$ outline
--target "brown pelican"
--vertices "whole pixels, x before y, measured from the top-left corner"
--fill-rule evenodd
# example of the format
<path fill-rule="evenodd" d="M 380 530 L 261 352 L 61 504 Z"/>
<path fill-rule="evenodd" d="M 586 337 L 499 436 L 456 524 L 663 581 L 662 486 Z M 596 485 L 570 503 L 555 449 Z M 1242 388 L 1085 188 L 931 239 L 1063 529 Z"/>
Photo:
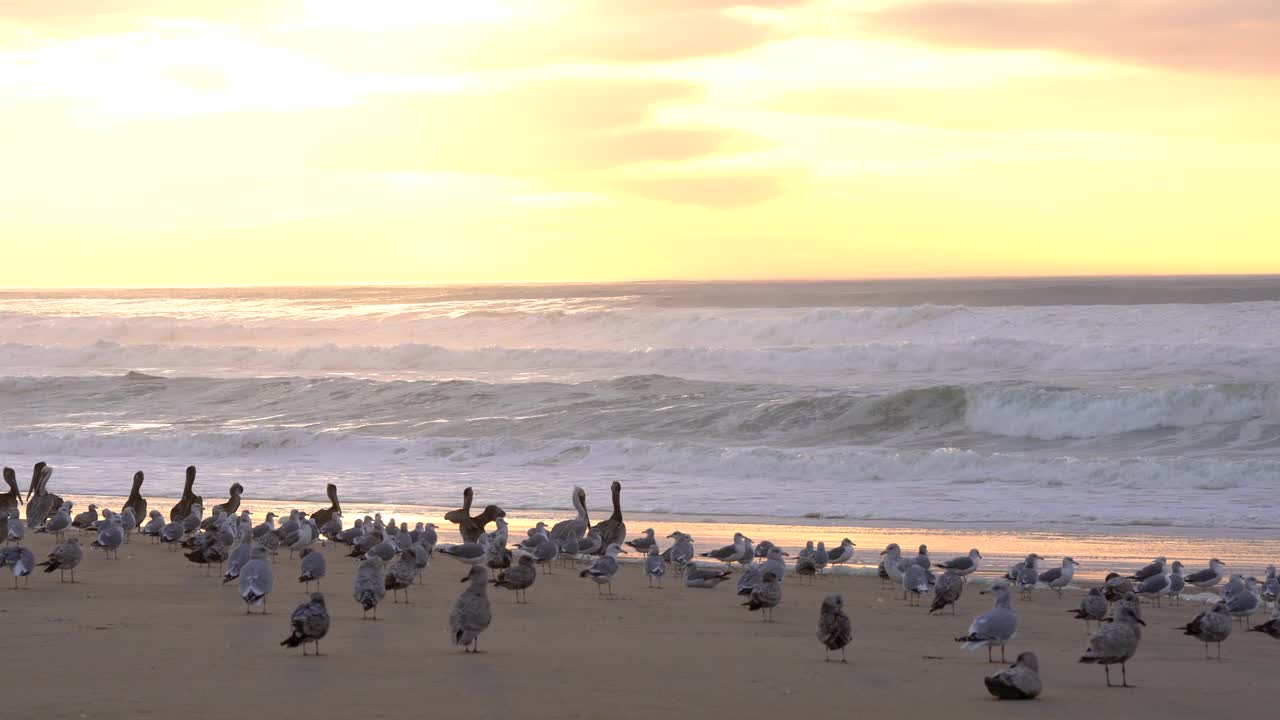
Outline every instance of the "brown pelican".
<path fill-rule="evenodd" d="M 140 494 L 140 489 L 144 480 L 144 473 L 138 470 L 133 477 L 133 484 L 130 494 L 123 507 L 125 509 L 132 509 L 135 517 L 140 523 L 143 518 L 148 518 L 147 507 L 147 500 Z"/>
<path fill-rule="evenodd" d="M 446 520 L 459 525 L 459 532 L 464 542 L 469 543 L 479 542 L 480 537 L 485 534 L 484 526 L 500 517 L 505 517 L 505 511 L 494 505 L 488 505 L 480 514 L 473 516 L 469 515 L 473 497 L 473 488 L 467 487 L 464 491 L 464 503 L 462 508 L 451 511 L 444 516 Z"/>
<path fill-rule="evenodd" d="M 186 469 L 186 478 L 182 497 L 176 505 L 171 509 L 170 516 L 171 521 L 179 521 L 190 515 L 192 504 L 199 504 L 203 506 L 203 498 L 193 493 L 193 488 L 196 475 L 196 468 L 193 464 Z"/>
<path fill-rule="evenodd" d="M 229 500 L 222 504 L 214 506 L 214 510 L 220 509 L 227 515 L 232 515 L 237 511 L 240 505 L 242 492 L 244 488 L 240 483 L 236 482 L 229 488 Z"/>
<path fill-rule="evenodd" d="M 336 485 L 332 483 L 328 483 L 326 489 L 326 493 L 332 504 L 331 507 L 319 510 L 311 515 L 311 519 L 316 523 L 317 527 L 323 528 L 327 522 L 331 519 L 334 513 L 341 513 L 341 509 L 338 498 Z"/>
<path fill-rule="evenodd" d="M 626 537 L 626 527 L 622 513 L 620 499 L 621 485 L 619 481 L 614 481 L 611 486 L 613 513 L 609 518 L 595 525 L 593 529 L 597 531 L 602 539 L 602 548 L 606 548 L 610 545 L 621 545 Z"/>
<path fill-rule="evenodd" d="M 3 477 L 4 481 L 8 487 L 8 491 L 0 495 L 0 516 L 5 516 L 11 512 L 16 512 L 23 501 L 21 493 L 16 480 L 16 473 L 11 467 L 3 467 Z"/>
<path fill-rule="evenodd" d="M 29 487 L 26 499 L 27 507 L 27 527 L 34 528 L 40 525 L 62 505 L 64 499 L 48 492 L 47 485 L 52 473 L 52 468 L 42 461 L 34 465 L 32 482 Z M 33 492 L 36 497 L 32 499 Z"/>

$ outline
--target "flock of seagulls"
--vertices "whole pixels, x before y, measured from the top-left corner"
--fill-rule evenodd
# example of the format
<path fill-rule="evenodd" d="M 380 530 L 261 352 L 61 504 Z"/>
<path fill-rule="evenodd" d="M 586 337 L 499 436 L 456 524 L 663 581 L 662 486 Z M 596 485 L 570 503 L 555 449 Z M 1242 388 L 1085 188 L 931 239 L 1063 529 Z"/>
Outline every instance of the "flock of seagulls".
<path fill-rule="evenodd" d="M 462 507 L 444 515 L 457 528 L 461 543 L 440 543 L 435 524 L 384 521 L 379 514 L 345 523 L 335 484 L 326 487 L 331 506 L 308 514 L 296 508 L 280 518 L 270 512 L 258 525 L 240 506 L 244 488 L 237 482 L 206 518 L 204 499 L 195 493 L 196 467 L 188 467 L 182 496 L 165 517 L 142 497 L 143 472 L 136 473 L 129 496 L 118 513 L 92 504 L 76 515 L 72 503 L 48 492 L 53 468 L 42 462 L 35 465 L 26 498 L 20 494 L 13 469 L 3 468 L 7 491 L 0 495 L 0 524 L 5 540 L 0 563 L 26 584 L 37 566 L 72 583 L 85 555 L 78 534 L 93 533 L 91 547 L 118 561 L 120 548 L 136 533 L 177 551 L 210 574 L 215 566 L 224 584 L 236 583 L 246 614 L 265 613 L 275 587 L 274 569 L 280 552 L 298 556 L 298 581 L 310 595 L 290 614 L 290 633 L 280 645 L 320 655 L 319 645 L 332 621 L 321 585 L 326 576 L 326 555 L 316 545 L 343 546 L 356 566 L 351 592 L 365 619 L 374 620 L 389 591 L 395 603 L 410 603 L 409 592 L 438 553 L 468 567 L 465 584 L 448 617 L 449 639 L 467 653 L 479 652 L 479 640 L 493 620 L 489 586 L 513 591 L 516 603 L 526 603 L 539 574 L 552 574 L 556 565 L 574 567 L 579 578 L 591 580 L 600 596 L 613 596 L 613 582 L 621 570 L 618 555 L 635 552 L 650 588 L 661 588 L 669 569 L 689 589 L 711 590 L 734 577 L 740 604 L 768 624 L 783 601 L 783 583 L 790 573 L 811 584 L 827 569 L 853 561 L 857 545 L 847 538 L 829 548 L 824 542 L 808 542 L 793 560 L 781 547 L 736 533 L 731 544 L 698 554 L 691 534 L 674 531 L 665 550 L 652 527 L 629 539 L 621 505 L 621 483 L 611 483 L 612 515 L 591 525 L 584 488 L 575 487 L 570 498 L 576 515 L 550 526 L 541 522 L 516 542 L 510 536 L 503 509 L 493 504 L 472 515 L 473 489 L 464 490 Z M 1273 566 L 1263 579 L 1232 573 L 1216 558 L 1203 570 L 1184 575 L 1182 563 L 1161 557 L 1132 575 L 1109 574 L 1101 585 L 1089 588 L 1072 614 L 1093 631 L 1080 663 L 1102 664 L 1109 688 L 1111 665 L 1120 665 L 1121 687 L 1127 687 L 1127 663 L 1136 655 L 1143 633 L 1142 603 L 1178 602 L 1187 587 L 1208 591 L 1227 579 L 1215 601 L 1180 629 L 1204 644 L 1206 657 L 1221 657 L 1221 647 L 1237 622 L 1247 628 L 1253 615 L 1271 605 L 1272 619 L 1251 629 L 1280 639 L 1280 581 Z M 1080 563 L 1065 556 L 1056 567 L 1041 570 L 1041 556 L 1032 552 L 979 594 L 993 596 L 992 608 L 978 615 L 957 642 L 966 650 L 987 649 L 988 662 L 1006 662 L 1005 651 L 1020 629 L 1012 594 L 1029 603 L 1042 586 L 1062 597 Z M 914 608 L 930 597 L 929 614 L 955 607 L 984 559 L 979 549 L 935 564 L 923 544 L 909 557 L 893 542 L 881 552 L 881 581 L 902 590 L 902 599 Z M 1033 652 L 1021 652 L 1012 666 L 985 679 L 989 694 L 1001 699 L 1031 699 L 1041 694 L 1040 662 Z M 833 594 L 821 601 L 816 635 L 828 658 L 838 649 L 843 663 L 854 632 L 841 595 Z M 41 564 L 23 542 L 26 530 L 54 534 L 57 544 Z"/>

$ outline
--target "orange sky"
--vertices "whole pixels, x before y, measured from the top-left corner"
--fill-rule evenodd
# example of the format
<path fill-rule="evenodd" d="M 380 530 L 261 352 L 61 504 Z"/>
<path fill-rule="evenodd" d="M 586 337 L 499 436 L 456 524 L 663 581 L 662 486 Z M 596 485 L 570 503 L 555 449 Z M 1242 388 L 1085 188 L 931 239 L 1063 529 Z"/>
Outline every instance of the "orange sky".
<path fill-rule="evenodd" d="M 563 0 L 181 0 L 0 0 L 0 240 L 11 286 L 274 284 L 362 282 L 474 282 L 688 278 L 1280 272 L 1280 3 L 1273 0 Z"/>

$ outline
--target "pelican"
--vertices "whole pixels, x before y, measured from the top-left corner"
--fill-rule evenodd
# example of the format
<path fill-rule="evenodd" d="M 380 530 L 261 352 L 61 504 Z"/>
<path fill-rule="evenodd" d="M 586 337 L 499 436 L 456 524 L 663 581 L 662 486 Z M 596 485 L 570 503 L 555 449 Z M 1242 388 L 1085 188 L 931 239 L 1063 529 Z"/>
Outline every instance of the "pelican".
<path fill-rule="evenodd" d="M 48 492 L 47 485 L 52 473 L 52 468 L 42 461 L 36 464 L 33 469 L 32 483 L 29 487 L 26 500 L 27 508 L 27 527 L 34 528 L 43 523 L 63 502 L 62 498 Z M 36 497 L 32 499 L 33 492 Z"/>
<path fill-rule="evenodd" d="M 133 475 L 132 488 L 129 497 L 125 502 L 123 508 L 133 510 L 135 519 L 139 520 L 149 517 L 147 509 L 147 501 L 141 494 L 140 490 L 144 480 L 144 472 L 138 471 Z"/>
<path fill-rule="evenodd" d="M 193 465 L 186 468 L 186 477 L 182 496 L 178 503 L 170 510 L 170 521 L 179 521 L 190 515 L 192 506 L 197 504 L 203 506 L 203 498 L 194 493 L 193 488 L 196 476 L 196 467 Z"/>
<path fill-rule="evenodd" d="M 214 506 L 215 511 L 220 510 L 227 515 L 233 515 L 238 509 L 241 502 L 241 498 L 244 488 L 240 483 L 237 482 L 232 484 L 229 490 L 229 498 L 227 502 Z"/>
<path fill-rule="evenodd" d="M 620 500 L 621 482 L 615 481 L 611 485 L 613 512 L 609 518 L 595 525 L 593 529 L 597 530 L 602 540 L 602 547 L 606 549 L 610 545 L 621 545 L 626 538 L 626 527 L 623 517 Z"/>
<path fill-rule="evenodd" d="M 326 487 L 326 493 L 331 502 L 331 506 L 317 511 L 311 515 L 311 519 L 316 523 L 317 527 L 324 528 L 333 516 L 341 513 L 341 507 L 338 499 L 337 488 L 335 484 L 329 483 Z"/>
<path fill-rule="evenodd" d="M 18 510 L 19 506 L 24 502 L 16 480 L 16 473 L 11 467 L 3 467 L 3 477 L 4 481 L 8 487 L 8 491 L 0 495 L 0 515 L 7 516 L 9 512 Z"/>

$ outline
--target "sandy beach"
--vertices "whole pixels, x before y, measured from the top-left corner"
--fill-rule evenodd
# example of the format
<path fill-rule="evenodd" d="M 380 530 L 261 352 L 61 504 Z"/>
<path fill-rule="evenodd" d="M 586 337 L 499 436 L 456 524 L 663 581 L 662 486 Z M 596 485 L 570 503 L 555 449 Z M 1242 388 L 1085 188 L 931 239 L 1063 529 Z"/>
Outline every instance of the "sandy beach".
<path fill-rule="evenodd" d="M 664 590 L 648 589 L 639 567 L 629 564 L 619 574 L 613 598 L 598 598 L 595 586 L 565 568 L 541 576 L 529 593 L 530 605 L 516 605 L 508 591 L 492 591 L 494 622 L 481 639 L 479 656 L 466 655 L 449 643 L 445 626 L 465 568 L 438 555 L 407 605 L 382 604 L 377 622 L 363 620 L 350 592 L 355 565 L 340 546 L 324 548 L 330 567 L 323 586 L 334 621 L 319 658 L 304 658 L 277 645 L 287 635 L 288 615 L 305 594 L 295 580 L 298 560 L 280 555 L 267 616 L 246 616 L 234 583 L 226 585 L 180 555 L 137 536 L 114 561 L 88 550 L 76 584 L 59 584 L 57 575 L 33 574 L 29 590 L 0 590 L 6 652 L 6 710 L 17 717 L 212 717 L 282 709 L 318 717 L 389 717 L 421 712 L 432 716 L 574 718 L 647 717 L 696 712 L 716 717 L 775 717 L 788 712 L 810 717 L 870 717 L 908 712 L 970 718 L 996 711 L 1015 717 L 1072 718 L 1104 709 L 1109 718 L 1159 709 L 1167 717 L 1206 717 L 1229 704 L 1239 712 L 1263 711 L 1272 663 L 1280 654 L 1280 644 L 1261 634 L 1237 632 L 1224 644 L 1224 661 L 1204 661 L 1202 645 L 1174 630 L 1197 613 L 1196 605 L 1144 609 L 1148 627 L 1128 676 L 1138 689 L 1106 689 L 1101 668 L 1076 663 L 1087 640 L 1083 624 L 1066 615 L 1081 595 L 1038 591 L 1033 602 L 1014 602 L 1022 626 L 1008 657 L 1027 649 L 1039 653 L 1045 690 L 1039 701 L 997 704 L 983 689 L 982 677 L 1000 666 L 986 664 L 985 652 L 965 653 L 953 641 L 990 602 L 971 582 L 955 615 L 927 616 L 927 608 L 909 608 L 873 577 L 833 576 L 808 587 L 790 576 L 773 625 L 740 607 L 731 583 L 712 590 L 692 590 L 670 577 Z M 847 665 L 826 662 L 814 635 L 819 604 L 828 593 L 842 593 L 855 631 Z M 53 544 L 46 535 L 27 536 L 40 559 Z"/>

